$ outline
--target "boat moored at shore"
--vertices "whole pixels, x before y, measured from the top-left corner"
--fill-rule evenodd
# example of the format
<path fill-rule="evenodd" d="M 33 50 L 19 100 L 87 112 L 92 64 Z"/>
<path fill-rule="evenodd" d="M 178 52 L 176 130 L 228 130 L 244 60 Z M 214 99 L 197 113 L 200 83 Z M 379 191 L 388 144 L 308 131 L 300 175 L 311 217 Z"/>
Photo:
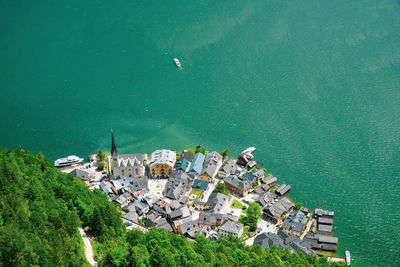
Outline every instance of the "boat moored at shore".
<path fill-rule="evenodd" d="M 79 163 L 83 162 L 84 159 L 79 157 L 75 155 L 72 155 L 65 158 L 62 158 L 58 159 L 54 162 L 54 166 L 57 167 L 61 167 L 70 166 L 70 165 Z"/>
<path fill-rule="evenodd" d="M 346 251 L 345 253 L 346 259 L 346 264 L 349 265 L 351 264 L 351 260 L 350 251 Z"/>

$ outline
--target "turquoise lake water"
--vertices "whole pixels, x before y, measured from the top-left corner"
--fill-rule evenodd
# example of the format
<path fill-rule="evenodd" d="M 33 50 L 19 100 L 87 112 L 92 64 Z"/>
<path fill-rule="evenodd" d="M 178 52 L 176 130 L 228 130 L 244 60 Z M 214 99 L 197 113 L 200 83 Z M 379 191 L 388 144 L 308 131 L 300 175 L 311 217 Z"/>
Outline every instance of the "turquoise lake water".
<path fill-rule="evenodd" d="M 335 235 L 339 237 L 339 255 L 343 256 L 345 250 L 351 250 L 353 266 L 400 266 L 400 211 L 400 1 L 385 0 L 335 1 L 316 0 L 304 1 L 91 1 L 48 1 L 2 0 L 0 7 L 0 146 L 23 147 L 36 153 L 41 151 L 53 159 L 72 154 L 84 156 L 99 149 L 110 150 L 110 128 L 114 129 L 117 145 L 121 152 L 151 152 L 157 148 L 181 149 L 200 144 L 209 149 L 220 151 L 228 146 L 232 156 L 249 146 L 257 147 L 255 155 L 279 181 L 292 184 L 291 197 L 312 209 L 316 207 L 335 210 Z M 183 69 L 179 70 L 172 64 L 175 56 L 181 60 Z"/>

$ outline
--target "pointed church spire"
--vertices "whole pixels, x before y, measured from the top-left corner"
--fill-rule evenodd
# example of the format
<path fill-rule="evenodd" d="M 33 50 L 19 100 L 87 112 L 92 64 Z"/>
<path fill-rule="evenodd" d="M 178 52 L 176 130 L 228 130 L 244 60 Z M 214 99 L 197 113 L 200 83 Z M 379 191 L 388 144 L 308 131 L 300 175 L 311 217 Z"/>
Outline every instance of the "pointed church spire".
<path fill-rule="evenodd" d="M 110 141 L 112 141 L 111 148 L 111 154 L 113 158 L 115 156 L 118 155 L 118 153 L 114 138 L 113 134 L 113 130 L 111 127 L 111 136 L 112 140 Z"/>

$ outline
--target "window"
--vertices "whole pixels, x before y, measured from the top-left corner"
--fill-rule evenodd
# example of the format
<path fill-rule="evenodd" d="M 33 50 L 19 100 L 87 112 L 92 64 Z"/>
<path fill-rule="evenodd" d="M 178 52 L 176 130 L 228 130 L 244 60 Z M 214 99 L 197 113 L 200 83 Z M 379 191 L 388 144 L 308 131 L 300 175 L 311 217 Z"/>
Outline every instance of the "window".
<path fill-rule="evenodd" d="M 122 174 L 123 177 L 124 175 L 124 170 L 121 170 Z"/>
<path fill-rule="evenodd" d="M 138 173 L 138 169 L 136 167 L 135 172 L 137 175 Z"/>

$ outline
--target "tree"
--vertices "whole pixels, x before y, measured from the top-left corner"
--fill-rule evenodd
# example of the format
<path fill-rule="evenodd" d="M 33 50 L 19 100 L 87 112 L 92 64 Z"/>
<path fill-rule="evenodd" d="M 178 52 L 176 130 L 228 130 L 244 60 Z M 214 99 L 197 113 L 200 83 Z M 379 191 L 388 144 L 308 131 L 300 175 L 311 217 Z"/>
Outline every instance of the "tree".
<path fill-rule="evenodd" d="M 106 156 L 104 152 L 101 150 L 99 150 L 97 154 L 97 157 L 98 161 L 104 161 Z"/>
<path fill-rule="evenodd" d="M 220 154 L 223 158 L 224 161 L 228 156 L 229 148 L 226 148 L 226 149 L 220 152 Z"/>
<path fill-rule="evenodd" d="M 257 223 L 258 221 L 261 217 L 262 213 L 261 208 L 259 204 L 255 202 L 250 202 L 248 207 L 247 212 L 248 217 L 247 219 L 247 223 L 253 231 L 254 231 L 257 226 Z"/>
<path fill-rule="evenodd" d="M 226 195 L 229 195 L 229 192 L 227 191 L 224 183 L 218 183 L 216 186 L 215 191 Z"/>
<path fill-rule="evenodd" d="M 202 153 L 204 156 L 206 153 L 206 152 L 204 148 L 199 145 L 196 147 L 195 153 Z"/>
<path fill-rule="evenodd" d="M 296 202 L 295 205 L 295 209 L 298 210 L 302 207 L 302 204 L 300 202 Z"/>
<path fill-rule="evenodd" d="M 105 165 L 106 164 L 102 161 L 101 161 L 97 163 L 98 169 L 100 170 L 104 169 Z"/>

